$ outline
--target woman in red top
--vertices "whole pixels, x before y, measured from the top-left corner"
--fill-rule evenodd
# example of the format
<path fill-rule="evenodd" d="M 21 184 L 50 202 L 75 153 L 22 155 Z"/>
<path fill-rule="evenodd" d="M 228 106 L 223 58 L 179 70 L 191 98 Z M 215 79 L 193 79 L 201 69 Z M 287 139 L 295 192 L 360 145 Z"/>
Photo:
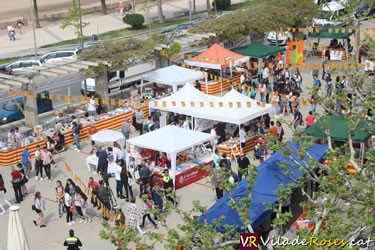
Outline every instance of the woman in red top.
<path fill-rule="evenodd" d="M 13 166 L 11 168 L 11 181 L 15 193 L 16 203 L 19 203 L 23 201 L 23 196 L 22 191 L 21 189 L 23 176 L 22 173 Z"/>
<path fill-rule="evenodd" d="M 306 128 L 310 127 L 314 124 L 315 120 L 315 118 L 312 111 L 309 111 L 309 115 L 305 117 L 307 118 L 305 118 L 306 124 Z"/>
<path fill-rule="evenodd" d="M 169 159 L 168 158 L 166 153 L 162 153 L 161 160 L 160 158 L 161 162 L 161 167 L 163 168 L 167 168 L 165 167 L 169 168 L 171 167 L 171 163 Z"/>

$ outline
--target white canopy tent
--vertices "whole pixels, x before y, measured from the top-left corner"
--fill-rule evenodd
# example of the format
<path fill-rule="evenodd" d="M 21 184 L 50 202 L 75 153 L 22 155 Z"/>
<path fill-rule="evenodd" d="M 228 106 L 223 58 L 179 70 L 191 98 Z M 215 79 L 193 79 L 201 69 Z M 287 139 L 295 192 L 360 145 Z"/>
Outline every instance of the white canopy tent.
<path fill-rule="evenodd" d="M 198 80 L 202 79 L 205 77 L 203 73 L 198 71 L 195 71 L 174 65 L 166 67 L 148 73 L 142 76 L 141 81 L 141 89 L 143 89 L 143 81 L 155 82 L 155 83 L 168 85 L 172 87 L 174 93 L 177 92 L 177 87 L 184 84 Z"/>
<path fill-rule="evenodd" d="M 201 93 L 204 96 L 192 96 L 180 95 L 190 86 L 186 86 L 176 93 L 168 97 L 149 103 L 149 108 L 155 108 L 166 111 L 173 112 L 193 117 L 230 123 L 238 125 L 242 124 L 250 120 L 265 114 L 271 113 L 273 108 L 271 104 L 267 104 L 263 107 L 259 106 L 258 102 L 241 94 L 234 90 L 231 91 L 222 97 L 216 97 L 212 98 L 212 96 Z M 194 106 L 190 105 L 193 101 Z"/>
<path fill-rule="evenodd" d="M 175 182 L 176 170 L 176 157 L 178 153 L 190 148 L 208 141 L 213 137 L 210 134 L 194 131 L 169 125 L 145 134 L 129 139 L 127 142 L 135 146 L 146 148 L 163 152 L 170 154 L 172 158 L 171 160 L 172 176 Z"/>

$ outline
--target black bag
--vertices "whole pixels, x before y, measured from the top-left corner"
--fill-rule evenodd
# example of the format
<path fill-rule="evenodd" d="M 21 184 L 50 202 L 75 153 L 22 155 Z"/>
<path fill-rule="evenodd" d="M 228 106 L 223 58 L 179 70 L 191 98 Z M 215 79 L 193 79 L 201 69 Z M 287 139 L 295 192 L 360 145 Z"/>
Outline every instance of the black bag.
<path fill-rule="evenodd" d="M 22 185 L 26 184 L 28 181 L 28 179 L 25 175 L 22 180 Z"/>
<path fill-rule="evenodd" d="M 35 205 L 33 203 L 32 207 L 31 207 L 34 212 L 36 209 Z"/>
<path fill-rule="evenodd" d="M 5 187 L 3 191 L 4 191 L 4 195 L 5 194 L 7 193 L 7 189 Z"/>

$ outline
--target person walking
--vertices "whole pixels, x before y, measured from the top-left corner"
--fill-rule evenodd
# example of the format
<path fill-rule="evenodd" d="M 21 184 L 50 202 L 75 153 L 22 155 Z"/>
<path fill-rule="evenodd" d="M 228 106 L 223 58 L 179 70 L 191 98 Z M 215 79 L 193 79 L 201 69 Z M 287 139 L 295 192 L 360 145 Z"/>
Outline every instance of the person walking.
<path fill-rule="evenodd" d="M 70 194 L 69 190 L 69 186 L 65 186 L 64 195 L 64 204 L 66 212 L 66 219 L 67 225 L 71 226 L 71 225 L 75 223 L 73 220 L 73 211 L 74 207 L 72 203 L 72 197 Z"/>
<path fill-rule="evenodd" d="M 91 192 L 91 203 L 95 208 L 97 205 L 97 198 L 98 194 L 99 184 L 97 181 L 94 181 L 93 177 L 91 177 L 89 178 L 88 187 Z"/>
<path fill-rule="evenodd" d="M 214 190 L 215 189 L 217 201 L 218 200 L 223 196 L 223 188 L 221 187 L 222 177 L 220 173 L 221 169 L 219 166 L 218 168 L 214 169 L 211 182 L 212 182 L 212 190 Z"/>
<path fill-rule="evenodd" d="M 238 158 L 237 157 L 238 171 L 239 179 L 242 180 L 242 176 L 245 176 L 245 178 L 248 174 L 248 169 L 250 165 L 250 163 L 249 159 L 245 156 L 243 152 L 241 152 Z"/>
<path fill-rule="evenodd" d="M 157 223 L 151 218 L 150 211 L 153 210 L 153 205 L 150 200 L 148 200 L 145 196 L 143 199 L 143 215 L 142 224 L 139 226 L 142 228 L 144 228 L 145 219 L 148 218 L 149 221 L 154 225 L 155 229 L 158 227 Z"/>
<path fill-rule="evenodd" d="M 89 117 L 90 116 L 97 116 L 97 112 L 96 111 L 97 105 L 95 103 L 95 97 L 96 96 L 92 95 L 89 101 L 87 109 Z"/>
<path fill-rule="evenodd" d="M 281 124 L 282 123 L 278 121 L 276 122 L 277 130 L 277 137 L 279 142 L 282 142 L 284 134 L 285 133 L 283 128 Z"/>
<path fill-rule="evenodd" d="M 28 147 L 26 146 L 21 154 L 21 162 L 25 171 L 25 174 L 28 179 L 30 177 L 31 169 L 31 156 L 28 150 Z"/>
<path fill-rule="evenodd" d="M 28 183 L 28 178 L 26 177 L 25 172 L 21 163 L 17 163 L 17 167 L 20 172 L 21 172 L 22 176 L 22 182 L 21 187 L 22 195 L 24 196 L 28 194 L 27 188 L 26 185 L 27 181 Z"/>
<path fill-rule="evenodd" d="M 150 183 L 151 171 L 148 166 L 147 167 L 145 163 L 144 164 L 144 160 L 141 165 L 139 170 L 140 182 L 140 197 L 141 199 L 143 194 L 147 194 L 147 188 Z"/>
<path fill-rule="evenodd" d="M 69 231 L 69 237 L 66 238 L 64 242 L 64 246 L 67 246 L 67 250 L 79 250 L 82 245 L 82 243 L 79 238 L 75 237 L 73 228 L 72 230 L 71 228 Z"/>
<path fill-rule="evenodd" d="M 173 197 L 174 195 L 174 185 L 173 180 L 169 174 L 169 170 L 167 169 L 166 168 L 163 172 L 164 174 L 162 179 L 163 181 L 163 187 L 166 198 L 169 201 L 175 206 L 177 207 L 178 203 Z"/>
<path fill-rule="evenodd" d="M 128 203 L 129 199 L 129 193 L 130 191 L 130 196 L 133 197 L 132 187 L 133 186 L 129 185 L 129 174 L 131 173 L 128 173 L 126 166 L 123 166 L 120 174 L 121 182 L 121 191 L 123 187 L 125 190 L 125 198 Z"/>
<path fill-rule="evenodd" d="M 23 201 L 23 196 L 21 188 L 22 184 L 23 174 L 17 169 L 13 166 L 11 168 L 11 183 L 12 183 L 15 194 L 16 203 L 19 203 Z"/>
<path fill-rule="evenodd" d="M 40 180 L 43 181 L 43 166 L 41 158 L 41 150 L 40 145 L 37 145 L 36 150 L 34 155 L 35 157 L 35 161 L 34 165 L 36 173 L 35 175 L 35 179 L 37 182 L 40 174 Z"/>
<path fill-rule="evenodd" d="M 16 40 L 15 38 L 14 29 L 12 25 L 10 24 L 8 24 L 7 29 L 7 33 L 10 41 L 14 41 Z"/>
<path fill-rule="evenodd" d="M 8 205 L 8 208 L 12 206 L 12 205 L 9 201 L 5 199 L 5 193 L 7 192 L 7 188 L 6 190 L 5 185 L 2 175 L 0 173 L 0 211 L 1 209 L 0 214 L 1 215 L 6 213 L 6 211 L 3 205 L 4 203 Z"/>
<path fill-rule="evenodd" d="M 57 180 L 56 183 L 55 192 L 56 198 L 56 202 L 58 206 L 58 210 L 59 218 L 61 218 L 63 213 L 64 199 L 64 188 L 61 181 L 59 180 Z"/>
<path fill-rule="evenodd" d="M 154 204 L 154 208 L 158 210 L 157 211 L 154 215 L 154 220 L 159 220 L 160 222 L 159 216 L 160 218 L 160 215 L 163 211 L 163 202 L 164 204 L 163 197 L 163 193 L 159 186 L 157 185 L 156 185 L 152 188 L 151 192 L 151 196 Z"/>
<path fill-rule="evenodd" d="M 124 149 L 126 148 L 126 143 L 127 141 L 130 137 L 131 132 L 130 119 L 126 118 L 123 124 L 122 125 L 121 131 L 124 135 L 125 138 Z"/>
<path fill-rule="evenodd" d="M 135 114 L 136 124 L 138 132 L 139 130 L 140 135 L 144 134 L 143 133 L 143 125 L 144 117 L 144 113 L 141 109 L 140 107 L 137 107 Z"/>
<path fill-rule="evenodd" d="M 139 222 L 139 220 L 141 213 L 137 207 L 135 203 L 136 201 L 135 197 L 132 197 L 129 202 L 127 208 L 127 218 L 128 218 L 127 222 L 127 226 L 132 229 L 137 231 L 141 236 L 145 234 L 144 233 L 140 227 Z"/>
<path fill-rule="evenodd" d="M 117 198 L 123 199 L 127 198 L 123 195 L 122 189 L 123 185 L 121 178 L 122 167 L 120 166 L 121 162 L 119 159 L 115 164 L 113 168 L 114 174 L 115 174 L 116 186 L 116 190 Z"/>
<path fill-rule="evenodd" d="M 45 203 L 42 199 L 41 194 L 38 190 L 35 194 L 34 203 L 32 207 L 34 211 L 38 214 L 38 218 L 35 220 L 33 220 L 33 222 L 35 226 L 38 226 L 38 221 L 40 222 L 39 227 L 42 228 L 46 227 L 46 225 L 44 223 L 44 215 L 42 211 L 42 207 L 44 211 L 45 209 Z"/>
<path fill-rule="evenodd" d="M 46 146 L 45 146 L 41 152 L 41 155 L 42 165 L 50 183 L 51 183 L 51 164 L 53 160 L 53 157 L 51 152 L 49 151 L 48 150 Z"/>
<path fill-rule="evenodd" d="M 82 127 L 82 124 L 78 124 L 75 122 L 71 123 L 73 124 L 73 129 L 72 127 L 74 140 L 75 141 L 76 147 L 75 151 L 78 152 L 80 152 L 81 148 L 80 144 L 80 140 L 79 135 L 80 137 L 80 131 Z"/>
<path fill-rule="evenodd" d="M 111 197 L 111 193 L 108 182 L 106 182 L 104 186 L 104 180 L 100 180 L 99 183 L 98 197 L 108 211 L 103 212 L 103 219 L 105 220 L 109 220 L 108 213 L 111 209 L 110 199 Z"/>

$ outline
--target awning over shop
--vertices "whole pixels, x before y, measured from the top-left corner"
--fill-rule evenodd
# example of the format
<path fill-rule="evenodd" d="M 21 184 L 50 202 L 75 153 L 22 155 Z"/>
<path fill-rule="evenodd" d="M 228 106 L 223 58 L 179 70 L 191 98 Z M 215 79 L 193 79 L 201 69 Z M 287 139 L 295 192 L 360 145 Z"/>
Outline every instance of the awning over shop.
<path fill-rule="evenodd" d="M 229 66 L 231 63 L 234 65 L 240 62 L 247 62 L 249 59 L 249 57 L 235 53 L 223 47 L 216 43 L 197 56 L 190 59 L 183 61 L 188 65 L 196 67 L 208 68 L 213 69 L 222 69 Z"/>
<path fill-rule="evenodd" d="M 355 28 L 339 26 L 337 25 L 327 25 L 329 26 L 325 26 L 318 29 L 318 33 L 315 28 L 314 32 L 308 34 L 310 35 L 307 35 L 311 38 L 319 38 L 338 39 L 346 39 L 350 37 L 354 32 L 355 34 Z"/>
<path fill-rule="evenodd" d="M 326 127 L 328 129 L 332 140 L 339 141 L 348 141 L 349 126 L 347 121 L 340 117 L 335 115 L 331 116 L 325 116 L 320 119 L 312 126 L 306 129 L 304 132 L 305 133 L 316 138 L 326 139 L 327 137 L 325 131 Z M 352 137 L 353 142 L 363 143 L 372 136 L 366 131 L 366 127 L 369 126 L 370 121 L 361 120 L 355 129 L 353 139 Z"/>
<path fill-rule="evenodd" d="M 267 45 L 260 43 L 254 43 L 238 48 L 232 50 L 232 51 L 242 55 L 248 56 L 254 58 L 265 58 L 278 53 L 283 52 L 286 50 L 284 47 L 273 46 Z"/>

